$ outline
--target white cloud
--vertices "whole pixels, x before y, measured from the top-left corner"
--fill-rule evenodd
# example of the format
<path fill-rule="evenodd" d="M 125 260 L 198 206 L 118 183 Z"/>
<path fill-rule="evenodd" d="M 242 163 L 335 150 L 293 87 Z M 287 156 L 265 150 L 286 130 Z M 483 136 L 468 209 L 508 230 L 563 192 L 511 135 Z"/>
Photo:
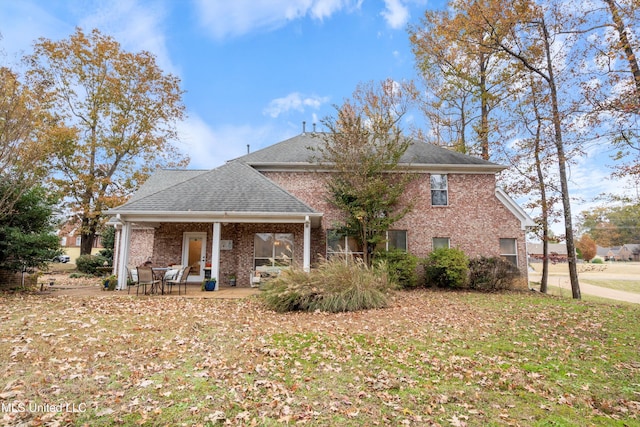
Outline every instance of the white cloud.
<path fill-rule="evenodd" d="M 178 125 L 178 129 L 180 141 L 176 144 L 191 159 L 188 169 L 211 169 L 219 166 L 230 160 L 247 154 L 247 144 L 251 144 L 249 148 L 252 152 L 293 136 L 294 131 L 268 125 L 256 127 L 248 125 L 225 125 L 213 128 L 196 115 L 191 112 L 189 118 Z"/>
<path fill-rule="evenodd" d="M 3 22 L 1 47 L 5 49 L 8 56 L 29 52 L 32 44 L 40 37 L 55 40 L 66 39 L 75 32 L 75 27 L 80 27 L 88 35 L 95 27 L 105 35 L 111 36 L 122 45 L 123 50 L 131 52 L 148 51 L 155 55 L 158 65 L 163 71 L 177 74 L 176 67 L 171 61 L 165 41 L 163 23 L 167 14 L 161 1 L 147 2 L 143 4 L 136 1 L 122 0 L 96 0 L 79 3 L 69 2 L 64 15 L 56 16 L 36 1 L 0 2 L 0 16 L 15 16 L 21 19 L 10 19 Z"/>
<path fill-rule="evenodd" d="M 329 98 L 327 97 L 312 96 L 306 97 L 302 94 L 298 92 L 294 92 L 282 98 L 278 98 L 271 101 L 267 107 L 263 110 L 263 114 L 267 115 L 273 118 L 276 118 L 282 114 L 292 110 L 302 112 L 304 112 L 306 108 L 317 110 L 324 104 L 328 102 Z"/>
<path fill-rule="evenodd" d="M 314 19 L 323 20 L 344 9 L 348 11 L 358 9 L 363 0 L 245 0 L 223 1 L 196 0 L 195 4 L 201 23 L 211 34 L 216 39 L 223 39 L 229 37 L 239 36 L 257 30 L 271 30 L 279 28 L 294 20 L 308 16 Z"/>
<path fill-rule="evenodd" d="M 385 0 L 385 10 L 381 14 L 385 19 L 387 23 L 391 28 L 396 29 L 402 29 L 406 25 L 408 21 L 410 16 L 408 7 L 400 0 Z"/>
<path fill-rule="evenodd" d="M 176 67 L 172 62 L 166 45 L 163 24 L 168 13 L 161 2 L 155 2 L 143 5 L 135 1 L 119 0 L 115 1 L 100 1 L 95 3 L 95 8 L 82 11 L 87 14 L 81 17 L 80 25 L 87 34 L 95 27 L 104 33 L 114 37 L 122 46 L 124 50 L 132 52 L 148 51 L 154 54 L 158 65 L 163 71 L 177 74 Z"/>

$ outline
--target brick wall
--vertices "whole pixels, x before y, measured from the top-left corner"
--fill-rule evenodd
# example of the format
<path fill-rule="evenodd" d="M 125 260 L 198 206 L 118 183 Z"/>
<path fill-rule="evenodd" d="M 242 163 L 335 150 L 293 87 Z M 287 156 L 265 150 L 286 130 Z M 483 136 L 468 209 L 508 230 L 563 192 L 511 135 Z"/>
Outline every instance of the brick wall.
<path fill-rule="evenodd" d="M 500 256 L 499 238 L 516 238 L 518 246 L 518 266 L 526 272 L 525 234 L 518 219 L 495 197 L 495 176 L 491 174 L 448 174 L 449 206 L 431 206 L 431 192 L 428 174 L 424 173 L 409 184 L 402 203 L 412 203 L 413 210 L 394 225 L 393 229 L 407 230 L 407 242 L 409 251 L 420 257 L 426 257 L 432 250 L 432 238 L 437 237 L 448 237 L 452 247 L 458 247 L 471 257 L 482 255 Z M 303 265 L 303 224 L 259 224 L 229 223 L 221 226 L 221 240 L 232 240 L 233 250 L 221 250 L 220 275 L 221 284 L 227 284 L 229 275 L 237 274 L 238 286 L 248 286 L 253 262 L 255 232 L 294 233 L 294 264 Z M 154 265 L 181 264 L 184 232 L 206 232 L 206 259 L 210 261 L 213 225 L 209 223 L 164 223 L 155 228 L 133 229 L 129 265 L 138 265 L 150 258 Z M 326 201 L 325 186 L 326 173 L 265 172 L 266 176 L 315 209 L 324 214 L 320 228 L 311 229 L 311 255 L 313 264 L 326 255 L 326 230 L 333 228 L 341 219 L 342 214 Z"/>
<path fill-rule="evenodd" d="M 525 243 L 525 234 L 519 220 L 495 197 L 495 176 L 491 174 L 448 174 L 448 190 L 449 206 L 431 206 L 430 174 L 424 173 L 408 185 L 402 203 L 412 203 L 413 209 L 405 217 L 392 226 L 393 229 L 407 230 L 408 251 L 418 256 L 425 257 L 432 251 L 432 238 L 437 237 L 449 237 L 451 247 L 458 247 L 471 257 L 482 255 L 487 256 L 500 256 L 499 238 L 517 238 L 519 268 L 526 269 Z M 326 201 L 324 182 L 326 175 L 322 173 L 266 172 L 265 175 L 297 197 L 324 214 L 322 225 L 323 229 L 333 228 L 333 224 L 341 218 L 340 213 Z"/>
<path fill-rule="evenodd" d="M 154 228 L 146 227 L 144 228 L 133 228 L 131 231 L 131 236 L 129 256 L 127 266 L 132 267 L 136 267 L 141 265 L 149 259 L 153 257 L 152 249 L 154 244 L 155 233 L 154 235 Z"/>

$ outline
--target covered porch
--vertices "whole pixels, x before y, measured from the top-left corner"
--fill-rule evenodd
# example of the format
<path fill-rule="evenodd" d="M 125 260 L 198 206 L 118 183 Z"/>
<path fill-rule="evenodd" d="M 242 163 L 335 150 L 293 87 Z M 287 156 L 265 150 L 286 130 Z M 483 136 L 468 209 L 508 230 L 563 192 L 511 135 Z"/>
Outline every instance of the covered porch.
<path fill-rule="evenodd" d="M 190 266 L 192 272 L 187 279 L 189 289 L 199 288 L 205 278 L 216 278 L 219 289 L 230 287 L 234 278 L 237 288 L 247 288 L 251 286 L 252 271 L 259 266 L 295 266 L 308 272 L 313 261 L 313 254 L 324 253 L 324 238 L 320 224 L 322 215 L 318 213 L 266 215 L 233 215 L 225 214 L 224 218 L 211 218 L 193 216 L 186 221 L 183 215 L 160 215 L 156 212 L 153 218 L 142 215 L 118 213 L 109 221 L 116 229 L 116 237 L 114 259 L 114 273 L 118 278 L 117 289 L 127 290 L 128 270 L 149 261 L 153 266 L 162 267 L 173 265 Z"/>

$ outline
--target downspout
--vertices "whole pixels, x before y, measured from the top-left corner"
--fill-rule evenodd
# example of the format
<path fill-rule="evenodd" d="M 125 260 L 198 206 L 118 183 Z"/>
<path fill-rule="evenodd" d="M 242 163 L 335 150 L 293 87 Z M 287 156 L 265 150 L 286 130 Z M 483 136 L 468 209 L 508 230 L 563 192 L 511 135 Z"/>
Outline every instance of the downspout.
<path fill-rule="evenodd" d="M 213 225 L 212 237 L 211 266 L 211 278 L 216 280 L 215 290 L 218 290 L 220 283 L 219 271 L 220 269 L 220 253 L 221 231 L 221 226 L 220 222 L 214 222 Z"/>
<path fill-rule="evenodd" d="M 303 262 L 303 271 L 308 272 L 310 271 L 311 253 L 311 228 L 310 219 L 307 215 L 304 222 L 304 239 Z"/>

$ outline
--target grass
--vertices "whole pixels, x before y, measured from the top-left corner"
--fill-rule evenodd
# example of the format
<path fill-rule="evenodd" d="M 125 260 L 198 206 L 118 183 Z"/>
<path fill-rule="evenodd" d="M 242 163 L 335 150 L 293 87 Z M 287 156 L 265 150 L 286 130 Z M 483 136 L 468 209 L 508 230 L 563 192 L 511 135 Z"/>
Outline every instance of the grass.
<path fill-rule="evenodd" d="M 0 360 L 5 361 L 0 377 L 0 403 L 18 406 L 30 402 L 76 404 L 84 412 L 1 412 L 3 424 L 136 425 L 274 425 L 303 422 L 316 426 L 351 425 L 583 426 L 588 425 L 621 426 L 640 425 L 640 306 L 577 301 L 529 292 L 494 294 L 457 292 L 401 291 L 389 308 L 349 313 L 276 313 L 266 310 L 257 299 L 235 300 L 160 298 L 56 298 L 26 295 L 0 296 Z"/>

